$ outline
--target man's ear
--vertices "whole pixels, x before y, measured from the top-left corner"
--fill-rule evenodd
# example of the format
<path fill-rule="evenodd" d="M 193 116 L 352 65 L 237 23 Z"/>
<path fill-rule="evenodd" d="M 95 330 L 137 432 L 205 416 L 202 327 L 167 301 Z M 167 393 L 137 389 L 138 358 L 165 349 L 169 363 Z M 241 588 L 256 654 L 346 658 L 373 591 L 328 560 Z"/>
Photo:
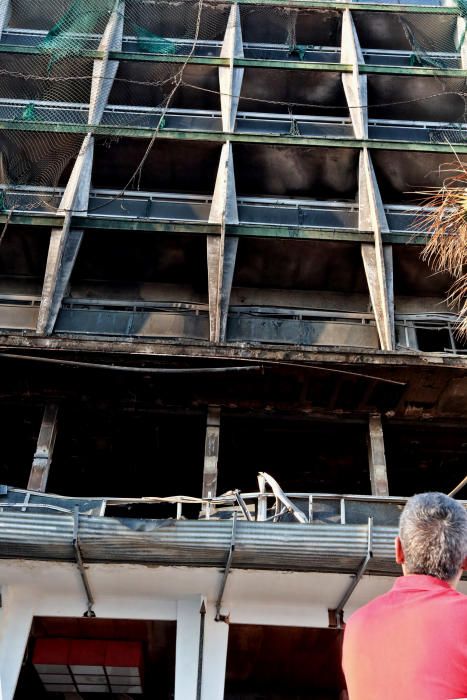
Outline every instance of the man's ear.
<path fill-rule="evenodd" d="M 467 571 L 467 556 L 464 560 L 463 564 L 462 565 L 462 569 L 465 571 Z"/>
<path fill-rule="evenodd" d="M 405 557 L 401 541 L 399 536 L 397 536 L 395 540 L 395 555 L 396 563 L 400 565 L 404 564 L 405 562 Z M 467 560 L 463 563 L 467 564 Z"/>

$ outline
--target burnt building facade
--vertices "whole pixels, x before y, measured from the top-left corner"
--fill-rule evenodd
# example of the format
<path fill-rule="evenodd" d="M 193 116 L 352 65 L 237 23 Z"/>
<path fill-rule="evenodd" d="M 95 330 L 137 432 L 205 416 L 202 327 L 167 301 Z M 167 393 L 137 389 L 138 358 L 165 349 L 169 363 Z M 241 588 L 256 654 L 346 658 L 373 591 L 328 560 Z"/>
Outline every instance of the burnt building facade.
<path fill-rule="evenodd" d="M 291 1 L 44 0 L 39 6 L 23 0 L 0 0 L 0 349 L 2 440 L 0 463 L 0 677 L 4 699 L 113 696 L 197 700 L 346 698 L 339 660 L 343 615 L 387 589 L 398 571 L 392 560 L 392 541 L 405 497 L 424 490 L 452 491 L 465 477 L 467 458 L 467 346 L 456 333 L 457 312 L 446 303 L 452 279 L 432 272 L 421 255 L 427 234 L 423 193 L 442 186 L 453 152 L 463 158 L 466 68 L 465 19 L 461 6 L 429 1 L 403 4 L 301 0 Z"/>

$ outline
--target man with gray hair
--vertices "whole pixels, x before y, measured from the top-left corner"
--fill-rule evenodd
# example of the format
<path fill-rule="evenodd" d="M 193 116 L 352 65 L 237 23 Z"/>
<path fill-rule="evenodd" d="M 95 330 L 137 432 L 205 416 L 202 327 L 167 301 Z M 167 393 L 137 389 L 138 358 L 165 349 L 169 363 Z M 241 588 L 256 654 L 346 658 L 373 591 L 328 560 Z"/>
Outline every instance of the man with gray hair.
<path fill-rule="evenodd" d="M 399 534 L 396 540 L 396 562 L 402 566 L 403 576 L 397 579 L 392 589 L 360 609 L 350 617 L 344 633 L 343 666 L 350 700 L 467 700 L 467 597 L 456 591 L 463 570 L 467 570 L 467 512 L 462 504 L 441 493 L 423 493 L 409 499 L 401 515 Z"/>

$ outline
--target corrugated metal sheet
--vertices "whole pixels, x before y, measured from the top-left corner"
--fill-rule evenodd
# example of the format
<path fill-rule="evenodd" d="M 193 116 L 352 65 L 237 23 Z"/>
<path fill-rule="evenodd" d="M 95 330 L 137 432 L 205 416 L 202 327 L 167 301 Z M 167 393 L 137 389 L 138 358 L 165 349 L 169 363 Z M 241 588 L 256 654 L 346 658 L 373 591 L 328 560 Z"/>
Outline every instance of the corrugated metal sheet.
<path fill-rule="evenodd" d="M 222 567 L 225 563 L 231 541 L 232 521 L 191 521 L 123 519 L 82 515 L 79 519 L 79 540 L 83 558 L 88 562 L 110 562 Z M 237 522 L 233 567 L 276 570 L 355 571 L 367 551 L 367 527 L 363 525 L 330 525 L 318 524 Z M 63 514 L 44 514 L 0 511 L 0 557 L 74 561 L 73 538 L 73 517 Z M 396 531 L 393 527 L 375 526 L 373 530 L 373 557 L 368 572 L 391 573 L 397 570 L 393 562 L 393 544 Z"/>

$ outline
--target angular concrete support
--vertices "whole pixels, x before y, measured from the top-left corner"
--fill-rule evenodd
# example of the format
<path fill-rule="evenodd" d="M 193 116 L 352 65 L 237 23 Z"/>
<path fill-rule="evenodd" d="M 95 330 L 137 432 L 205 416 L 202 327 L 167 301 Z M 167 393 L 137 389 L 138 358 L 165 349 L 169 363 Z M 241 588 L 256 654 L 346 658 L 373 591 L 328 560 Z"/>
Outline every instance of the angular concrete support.
<path fill-rule="evenodd" d="M 200 595 L 192 598 L 177 601 L 176 657 L 175 668 L 175 700 L 199 700 L 198 686 L 201 675 L 200 665 L 202 662 L 203 648 L 204 616 L 200 612 L 204 601 Z"/>
<path fill-rule="evenodd" d="M 209 222 L 220 224 L 222 229 L 221 236 L 207 236 L 207 254 L 209 297 L 210 336 L 211 342 L 221 342 L 225 340 L 231 291 L 233 280 L 238 244 L 238 237 L 225 235 L 225 224 L 238 224 L 238 215 L 232 149 L 230 140 L 223 145 L 210 213 Z"/>
<path fill-rule="evenodd" d="M 11 0 L 0 0 L 0 39 L 3 32 L 8 25 L 9 20 L 11 12 Z"/>
<path fill-rule="evenodd" d="M 368 451 L 371 487 L 372 495 L 382 497 L 389 496 L 389 492 L 387 474 L 384 444 L 384 438 L 381 420 L 381 417 L 378 413 L 369 417 Z"/>
<path fill-rule="evenodd" d="M 360 155 L 359 172 L 359 229 L 365 231 L 371 230 L 374 234 L 374 243 L 361 243 L 361 249 L 370 296 L 374 312 L 380 341 L 381 349 L 386 350 L 393 350 L 395 346 L 393 277 L 392 266 L 392 248 L 382 244 L 382 233 L 389 230 L 372 163 L 366 147 Z"/>
<path fill-rule="evenodd" d="M 20 672 L 33 618 L 32 599 L 31 592 L 18 587 L 8 586 L 2 590 L 2 605 L 0 625 L 0 694 L 1 700 L 13 700 L 18 679 Z"/>
<path fill-rule="evenodd" d="M 206 430 L 204 464 L 203 477 L 202 498 L 208 498 L 215 497 L 217 493 L 217 470 L 219 451 L 220 417 L 220 407 L 210 406 L 208 408 Z"/>
<path fill-rule="evenodd" d="M 87 213 L 88 202 L 91 180 L 94 145 L 94 137 L 89 133 L 85 138 L 71 174 L 59 208 L 65 215 L 64 226 L 60 229 L 52 229 L 47 260 L 37 326 L 37 334 L 51 334 L 61 307 L 62 300 L 66 292 L 74 265 L 82 241 L 83 231 L 70 229 L 72 212 Z"/>
<path fill-rule="evenodd" d="M 31 471 L 27 488 L 29 490 L 45 492 L 56 438 L 57 428 L 58 405 L 48 403 L 45 407 Z"/>
<path fill-rule="evenodd" d="M 367 79 L 366 75 L 359 75 L 359 64 L 363 64 L 364 60 L 356 31 L 350 10 L 345 9 L 343 13 L 342 26 L 341 55 L 341 63 L 353 65 L 352 73 L 342 73 L 342 81 L 349 109 L 354 132 L 357 139 L 364 139 L 368 138 Z"/>
<path fill-rule="evenodd" d="M 86 214 L 88 207 L 88 203 L 92 172 L 94 148 L 94 137 L 89 132 L 84 139 L 68 181 L 57 212 L 65 214 L 77 213 Z"/>
<path fill-rule="evenodd" d="M 233 280 L 238 244 L 238 237 L 234 236 L 225 237 L 224 233 L 220 236 L 207 236 L 207 249 L 209 296 L 210 340 L 215 343 L 225 341 L 226 335 L 230 297 Z"/>
<path fill-rule="evenodd" d="M 51 334 L 61 307 L 62 301 L 68 287 L 74 265 L 82 242 L 83 231 L 70 229 L 72 213 L 82 214 L 87 213 L 93 163 L 94 145 L 94 137 L 89 132 L 84 140 L 71 174 L 58 211 L 65 214 L 65 221 L 62 229 L 52 229 L 37 327 L 37 334 Z M 88 125 L 98 125 L 102 118 L 118 67 L 118 61 L 108 61 L 109 51 L 121 49 L 122 43 L 125 4 L 122 0 L 118 0 L 105 28 L 98 50 L 103 52 L 103 58 L 94 60 L 88 119 Z"/>
<path fill-rule="evenodd" d="M 230 59 L 230 63 L 229 67 L 219 67 L 219 77 L 221 100 L 221 111 L 222 115 L 223 131 L 229 133 L 233 133 L 235 129 L 235 123 L 238 107 L 244 72 L 244 68 L 234 68 L 234 58 L 244 58 L 243 44 L 240 19 L 240 15 L 238 5 L 234 4 L 231 8 L 223 44 L 221 51 L 221 57 Z"/>
<path fill-rule="evenodd" d="M 98 50 L 104 52 L 103 58 L 99 60 L 95 60 L 93 66 L 93 72 L 88 120 L 88 124 L 98 125 L 101 121 L 116 74 L 119 65 L 119 61 L 110 61 L 108 57 L 109 51 L 121 51 L 123 32 L 125 9 L 125 5 L 124 0 L 120 0 L 116 5 L 110 17 L 98 48 Z"/>

